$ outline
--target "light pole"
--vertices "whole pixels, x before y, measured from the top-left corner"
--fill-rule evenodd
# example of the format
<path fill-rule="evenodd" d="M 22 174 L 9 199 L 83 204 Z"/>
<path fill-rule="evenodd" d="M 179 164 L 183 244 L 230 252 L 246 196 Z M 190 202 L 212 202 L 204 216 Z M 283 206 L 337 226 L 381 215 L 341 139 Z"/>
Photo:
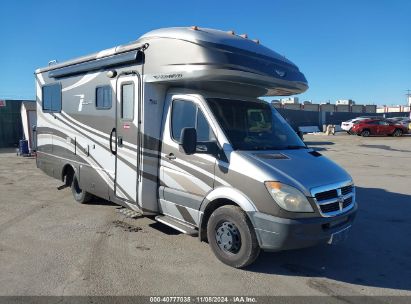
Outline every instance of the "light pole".
<path fill-rule="evenodd" d="M 407 95 L 407 101 L 410 112 L 409 115 L 410 120 L 411 118 L 411 92 L 410 94 L 411 90 L 410 89 L 406 90 L 407 92 L 406 97 Z"/>

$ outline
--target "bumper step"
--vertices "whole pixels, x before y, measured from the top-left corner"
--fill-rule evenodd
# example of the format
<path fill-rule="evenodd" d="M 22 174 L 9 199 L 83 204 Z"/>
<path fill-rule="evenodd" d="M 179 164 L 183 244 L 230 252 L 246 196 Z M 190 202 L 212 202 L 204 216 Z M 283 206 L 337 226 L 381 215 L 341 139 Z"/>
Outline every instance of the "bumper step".
<path fill-rule="evenodd" d="M 185 234 L 192 235 L 198 235 L 198 230 L 193 226 L 186 223 L 184 223 L 166 215 L 160 215 L 162 216 L 157 216 L 156 215 L 155 220 L 168 226 L 181 232 Z"/>

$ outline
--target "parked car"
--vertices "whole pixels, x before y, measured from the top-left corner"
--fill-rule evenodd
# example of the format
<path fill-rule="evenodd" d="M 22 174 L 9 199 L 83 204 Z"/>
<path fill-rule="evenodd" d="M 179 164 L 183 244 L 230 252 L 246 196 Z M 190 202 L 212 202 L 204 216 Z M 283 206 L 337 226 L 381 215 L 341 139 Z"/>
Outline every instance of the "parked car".
<path fill-rule="evenodd" d="M 352 134 L 351 128 L 352 130 L 353 125 L 363 120 L 372 119 L 376 119 L 381 117 L 364 116 L 360 116 L 341 123 L 341 129 L 345 131 L 349 134 Z"/>
<path fill-rule="evenodd" d="M 408 132 L 408 129 L 402 125 L 393 121 L 382 119 L 369 119 L 361 121 L 353 126 L 351 130 L 354 134 L 361 136 L 367 137 L 371 135 L 385 135 L 402 136 L 403 134 Z"/>
<path fill-rule="evenodd" d="M 389 118 L 389 120 L 394 121 L 392 122 L 398 123 L 404 126 L 405 127 L 409 130 L 411 125 L 411 119 L 407 117 L 396 117 L 392 118 Z"/>

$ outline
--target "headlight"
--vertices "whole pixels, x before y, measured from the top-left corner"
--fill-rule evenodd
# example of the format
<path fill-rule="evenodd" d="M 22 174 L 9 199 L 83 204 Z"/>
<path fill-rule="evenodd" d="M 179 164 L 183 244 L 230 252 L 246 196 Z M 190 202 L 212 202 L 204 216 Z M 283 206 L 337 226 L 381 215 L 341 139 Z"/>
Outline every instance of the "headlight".
<path fill-rule="evenodd" d="M 312 212 L 314 211 L 312 207 L 306 197 L 297 189 L 293 187 L 278 182 L 268 181 L 270 182 L 265 182 L 265 186 L 276 203 L 282 208 L 289 211 L 298 212 Z"/>

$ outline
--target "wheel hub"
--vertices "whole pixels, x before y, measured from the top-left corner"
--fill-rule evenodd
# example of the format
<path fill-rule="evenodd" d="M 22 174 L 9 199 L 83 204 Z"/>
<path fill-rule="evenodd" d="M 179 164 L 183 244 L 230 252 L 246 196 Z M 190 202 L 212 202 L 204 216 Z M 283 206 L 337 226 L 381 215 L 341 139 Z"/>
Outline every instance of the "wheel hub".
<path fill-rule="evenodd" d="M 241 243 L 240 234 L 238 229 L 233 223 L 229 222 L 224 222 L 216 228 L 216 239 L 217 243 L 221 250 L 228 252 L 235 253 L 239 251 L 241 247 Z"/>

